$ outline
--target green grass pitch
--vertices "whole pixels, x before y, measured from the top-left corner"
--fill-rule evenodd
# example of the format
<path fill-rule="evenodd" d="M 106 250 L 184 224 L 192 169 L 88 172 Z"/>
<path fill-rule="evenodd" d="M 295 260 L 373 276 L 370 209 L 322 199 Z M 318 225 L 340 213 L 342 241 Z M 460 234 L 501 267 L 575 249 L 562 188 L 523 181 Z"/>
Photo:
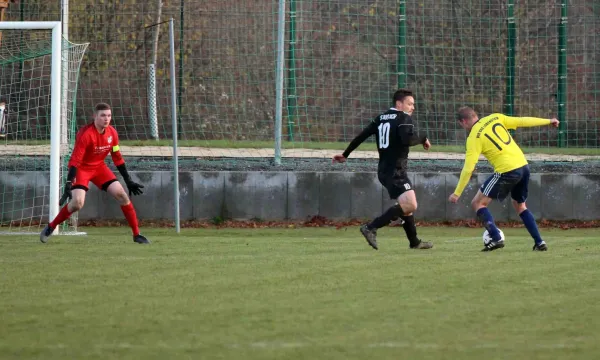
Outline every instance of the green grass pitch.
<path fill-rule="evenodd" d="M 185 229 L 177 236 L 172 229 L 148 229 L 143 233 L 154 242 L 149 247 L 133 244 L 127 227 L 115 228 L 88 228 L 88 237 L 53 237 L 45 246 L 34 236 L 0 237 L 0 359 L 438 359 L 597 359 L 600 355 L 600 246 L 597 229 L 579 230 L 541 229 L 551 249 L 546 253 L 531 252 L 532 242 L 524 229 L 504 229 L 508 246 L 495 252 L 482 253 L 481 229 L 455 228 L 420 228 L 421 237 L 435 242 L 433 251 L 410 251 L 401 227 L 379 230 L 380 251 L 371 250 L 355 227 L 338 230 L 331 228 L 267 229 Z"/>

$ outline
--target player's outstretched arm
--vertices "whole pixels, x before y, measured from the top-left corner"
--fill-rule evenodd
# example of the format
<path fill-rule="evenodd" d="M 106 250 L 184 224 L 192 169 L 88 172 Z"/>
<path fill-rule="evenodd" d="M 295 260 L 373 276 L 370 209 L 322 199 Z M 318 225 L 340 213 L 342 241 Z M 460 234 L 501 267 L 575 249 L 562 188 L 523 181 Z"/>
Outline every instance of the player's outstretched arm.
<path fill-rule="evenodd" d="M 559 122 L 556 118 L 548 119 L 533 117 L 516 117 L 504 116 L 504 123 L 507 129 L 516 129 L 522 127 L 531 127 L 551 125 L 558 128 Z"/>
<path fill-rule="evenodd" d="M 466 146 L 467 150 L 465 156 L 465 162 L 457 185 L 454 192 L 450 195 L 449 200 L 450 202 L 455 203 L 457 202 L 468 183 L 470 179 L 475 168 L 482 150 L 481 145 L 478 139 L 469 137 L 467 140 L 467 144 Z"/>
<path fill-rule="evenodd" d="M 332 162 L 334 163 L 338 162 L 341 163 L 345 162 L 349 155 L 354 150 L 361 144 L 370 136 L 374 134 L 377 128 L 377 126 L 373 120 L 367 127 L 362 130 L 360 134 L 355 137 L 350 143 L 346 149 L 342 154 L 337 154 L 333 156 Z"/>
<path fill-rule="evenodd" d="M 143 190 L 144 186 L 140 184 L 133 181 L 130 176 L 125 165 L 125 163 L 123 163 L 119 165 L 118 164 L 117 168 L 122 176 L 125 183 L 129 191 L 129 195 L 139 195 L 143 194 Z"/>

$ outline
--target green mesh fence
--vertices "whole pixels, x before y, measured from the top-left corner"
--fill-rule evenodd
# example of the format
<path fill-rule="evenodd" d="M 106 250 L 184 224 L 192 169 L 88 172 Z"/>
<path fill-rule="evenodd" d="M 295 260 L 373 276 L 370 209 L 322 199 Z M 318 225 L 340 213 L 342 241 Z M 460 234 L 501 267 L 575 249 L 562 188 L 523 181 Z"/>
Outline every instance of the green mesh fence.
<path fill-rule="evenodd" d="M 64 160 L 68 154 L 74 140 L 77 83 L 80 65 L 87 44 L 74 44 L 63 40 L 63 91 L 56 94 L 51 93 L 52 47 L 51 30 L 2 30 L 0 49 L 0 233 L 29 232 L 40 232 L 42 223 L 48 219 L 50 186 L 50 144 L 51 98 L 56 96 L 62 99 L 65 126 L 61 141 L 60 154 Z M 76 231 L 76 215 L 70 223 L 64 225 L 63 230 L 70 232 Z"/>
<path fill-rule="evenodd" d="M 175 19 L 177 126 L 181 170 L 264 170 L 321 171 L 332 170 L 375 171 L 377 154 L 373 142 L 362 145 L 348 165 L 332 167 L 328 158 L 339 151 L 377 114 L 390 106 L 390 94 L 401 85 L 417 92 L 415 116 L 419 130 L 428 134 L 434 146 L 434 153 L 412 152 L 411 171 L 434 172 L 458 171 L 462 163 L 465 135 L 453 118 L 458 106 L 472 105 L 482 116 L 496 111 L 514 115 L 561 118 L 562 129 L 519 129 L 514 136 L 527 151 L 543 154 L 528 154 L 534 172 L 600 172 L 599 128 L 600 102 L 600 2 L 591 0 L 501 0 L 466 1 L 432 0 L 409 2 L 402 0 L 286 0 L 281 131 L 283 151 L 281 164 L 273 165 L 276 124 L 276 61 L 279 0 L 196 0 L 164 1 L 159 12 L 158 1 L 128 0 L 81 0 L 70 2 L 68 38 L 77 43 L 90 42 L 84 57 L 80 72 L 70 71 L 68 99 L 74 99 L 65 109 L 70 124 L 63 136 L 72 136 L 77 127 L 89 122 L 94 104 L 108 101 L 114 108 L 114 125 L 119 132 L 123 151 L 131 170 L 167 170 L 171 168 L 172 142 L 169 42 L 167 19 Z M 1 128 L 0 225 L 13 231 L 39 231 L 39 224 L 47 219 L 49 151 L 49 53 L 46 44 L 4 32 L 0 50 L 0 98 L 9 96 L 9 116 Z M 29 0 L 9 4 L 6 20 L 19 21 L 61 20 L 60 2 Z M 150 66 L 155 68 L 155 96 L 149 94 Z M 19 56 L 10 55 L 11 43 L 20 45 Z M 485 162 L 478 169 L 492 171 Z M 156 128 L 149 115 L 156 113 Z"/>
<path fill-rule="evenodd" d="M 343 147 L 373 116 L 390 106 L 390 94 L 399 86 L 409 87 L 418 94 L 414 117 L 420 130 L 427 132 L 437 149 L 461 151 L 466 134 L 454 121 L 455 110 L 462 105 L 472 105 L 483 115 L 493 112 L 540 117 L 560 116 L 565 128 L 560 131 L 541 128 L 518 130 L 515 136 L 521 145 L 545 152 L 597 154 L 598 138 L 600 51 L 600 4 L 596 1 L 494 0 L 474 1 L 424 0 L 416 3 L 394 0 L 286 0 L 285 75 L 282 129 L 283 157 L 325 158 Z M 127 0 L 83 0 L 70 3 L 69 32 L 70 40 L 92 42 L 82 65 L 77 123 L 87 122 L 95 102 L 109 101 L 115 109 L 115 125 L 125 145 L 124 153 L 154 164 L 168 164 L 172 134 L 167 24 L 151 26 L 171 18 L 175 18 L 180 154 L 190 159 L 218 158 L 224 164 L 241 162 L 243 158 L 272 158 L 275 128 L 277 20 L 278 0 L 239 1 L 235 0 L 186 0 L 165 2 L 157 19 L 157 1 Z M 26 1 L 9 7 L 8 20 L 60 20 L 60 5 L 39 1 Z M 148 69 L 155 56 L 159 141 L 152 139 L 148 105 Z M 432 159 L 448 158 L 447 154 L 433 153 Z M 563 10 L 568 14 L 568 22 L 562 22 Z M 372 143 L 360 149 L 374 151 Z M 156 29 L 160 31 L 156 45 L 154 39 Z M 356 156 L 372 157 L 373 152 Z"/>

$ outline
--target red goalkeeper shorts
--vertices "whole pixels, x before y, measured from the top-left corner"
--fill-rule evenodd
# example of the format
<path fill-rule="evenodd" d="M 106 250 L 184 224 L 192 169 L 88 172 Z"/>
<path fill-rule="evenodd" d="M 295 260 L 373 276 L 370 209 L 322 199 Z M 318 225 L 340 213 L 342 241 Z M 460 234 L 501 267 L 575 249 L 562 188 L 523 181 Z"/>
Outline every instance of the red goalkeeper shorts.
<path fill-rule="evenodd" d="M 88 187 L 90 181 L 99 188 L 104 191 L 106 191 L 109 185 L 118 180 L 114 174 L 108 167 L 105 163 L 93 169 L 77 169 L 76 177 L 73 183 L 73 189 L 82 189 L 86 191 L 90 190 Z"/>

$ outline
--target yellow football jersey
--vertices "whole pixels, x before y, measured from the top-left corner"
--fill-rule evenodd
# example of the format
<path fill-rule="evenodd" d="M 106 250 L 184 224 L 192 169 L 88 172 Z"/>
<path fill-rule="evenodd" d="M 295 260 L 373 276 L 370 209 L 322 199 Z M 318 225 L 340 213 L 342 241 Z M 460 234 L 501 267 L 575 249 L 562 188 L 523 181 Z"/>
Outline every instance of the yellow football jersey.
<path fill-rule="evenodd" d="M 496 173 L 504 173 L 522 167 L 528 163 L 522 151 L 510 134 L 508 129 L 516 129 L 519 127 L 529 127 L 546 125 L 550 124 L 550 120 L 546 119 L 527 117 L 510 117 L 499 113 L 495 113 L 478 120 L 473 126 L 467 138 L 465 161 L 459 182 L 454 193 L 460 196 L 467 184 L 476 165 L 480 155 L 482 153 L 493 167 Z"/>

